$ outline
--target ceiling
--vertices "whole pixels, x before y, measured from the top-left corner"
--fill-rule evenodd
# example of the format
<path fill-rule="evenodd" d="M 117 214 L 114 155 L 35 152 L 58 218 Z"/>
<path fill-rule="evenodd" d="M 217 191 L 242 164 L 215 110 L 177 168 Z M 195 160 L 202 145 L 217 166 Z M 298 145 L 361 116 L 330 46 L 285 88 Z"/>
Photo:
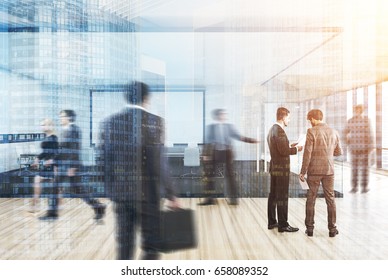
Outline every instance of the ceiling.
<path fill-rule="evenodd" d="M 203 0 L 109 1 L 100 1 L 103 8 L 116 13 L 138 24 L 143 40 L 142 48 L 146 54 L 166 62 L 167 78 L 170 83 L 190 83 L 208 85 L 219 85 L 255 88 L 257 92 L 281 92 L 290 98 L 309 98 L 313 96 L 329 94 L 336 91 L 344 91 L 354 88 L 371 84 L 388 79 L 388 30 L 384 27 L 388 25 L 388 3 L 383 0 L 360 1 L 342 0 L 261 0 L 219 0 L 213 1 Z"/>
<path fill-rule="evenodd" d="M 138 25 L 141 53 L 165 63 L 167 85 L 192 85 L 204 87 L 231 87 L 244 90 L 248 88 L 251 94 L 273 92 L 288 99 L 306 99 L 335 92 L 348 90 L 388 80 L 388 5 L 388 1 L 384 0 L 355 1 L 350 0 L 167 0 L 95 0 L 102 10 L 106 10 L 128 19 Z M 5 19 L 11 22 L 21 20 L 8 15 Z M 7 12 L 0 10 L 0 22 L 3 14 Z"/>

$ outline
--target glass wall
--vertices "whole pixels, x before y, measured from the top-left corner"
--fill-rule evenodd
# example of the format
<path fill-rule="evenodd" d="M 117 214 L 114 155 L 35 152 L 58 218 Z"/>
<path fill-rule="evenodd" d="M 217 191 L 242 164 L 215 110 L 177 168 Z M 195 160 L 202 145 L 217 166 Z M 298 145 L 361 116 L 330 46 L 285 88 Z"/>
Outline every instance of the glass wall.
<path fill-rule="evenodd" d="M 382 167 L 376 166 L 376 159 L 378 150 L 380 147 L 376 146 L 372 154 L 371 166 L 377 168 L 388 169 L 388 159 L 387 154 L 388 140 L 388 135 L 385 129 L 384 129 L 388 124 L 384 118 L 388 117 L 386 110 L 383 110 L 388 103 L 388 86 L 386 82 L 379 84 L 374 84 L 335 94 L 328 97 L 328 102 L 325 103 L 329 105 L 335 104 L 335 107 L 326 107 L 328 115 L 327 122 L 332 124 L 339 132 L 342 132 L 345 126 L 347 120 L 353 116 L 353 107 L 358 104 L 364 105 L 364 115 L 368 117 L 370 122 L 375 143 L 382 143 L 381 149 L 382 151 Z M 344 145 L 345 154 L 344 158 L 347 163 L 350 159 L 346 145 Z M 381 101 L 377 99 L 377 93 L 376 88 L 380 86 L 382 90 L 381 95 Z M 379 129 L 378 126 L 382 126 L 382 133 L 376 134 Z M 323 103 L 318 99 L 313 100 L 316 104 Z M 308 107 L 309 102 L 304 104 Z M 379 118 L 381 115 L 381 121 Z"/>
<path fill-rule="evenodd" d="M 371 41 L 379 36 L 376 23 L 368 17 L 342 17 L 347 8 L 334 1 L 326 1 L 310 11 L 302 8 L 307 3 L 287 4 L 286 12 L 292 11 L 296 16 L 284 22 L 281 16 L 258 23 L 257 11 L 244 3 L 244 12 L 224 22 L 220 29 L 212 16 L 219 12 L 214 5 L 204 5 L 193 14 L 200 16 L 187 27 L 180 29 L 170 28 L 168 19 L 161 28 L 147 21 L 152 18 L 141 18 L 141 11 L 149 11 L 156 7 L 163 9 L 157 3 L 137 1 L 135 6 L 131 1 L 67 0 L 41 1 L 18 0 L 14 1 L 0 1 L 0 77 L 2 86 L 0 90 L 0 108 L 4 117 L 0 125 L 0 136 L 18 143 L 1 140 L 0 172 L 6 173 L 20 169 L 18 159 L 21 154 L 38 153 L 40 140 L 34 136 L 40 133 L 39 123 L 44 118 L 54 119 L 59 134 L 58 112 L 63 109 L 74 109 L 77 114 L 77 123 L 83 131 L 83 158 L 85 166 L 94 166 L 94 148 L 98 140 L 98 125 L 103 118 L 123 106 L 122 93 L 127 82 L 133 79 L 141 79 L 151 84 L 157 103 L 164 104 L 151 109 L 166 119 L 167 131 L 167 147 L 179 142 L 186 142 L 190 145 L 201 143 L 206 136 L 204 127 L 214 122 L 211 116 L 212 109 L 223 108 L 228 111 L 228 121 L 234 124 L 242 135 L 257 138 L 261 141 L 258 145 L 250 145 L 237 141 L 233 142 L 236 162 L 246 162 L 253 171 L 248 175 L 255 180 L 243 184 L 245 189 L 257 190 L 263 187 L 257 180 L 265 164 L 269 159 L 266 138 L 269 128 L 275 121 L 276 107 L 288 106 L 293 116 L 287 132 L 291 141 L 296 141 L 309 126 L 305 116 L 310 109 L 319 108 L 324 112 L 325 121 L 340 132 L 352 114 L 353 104 L 363 103 L 376 132 L 379 125 L 377 120 L 383 113 L 383 128 L 386 120 L 385 111 L 374 110 L 378 105 L 376 85 L 370 82 L 378 80 L 371 73 L 349 72 L 353 68 L 368 69 L 376 65 L 376 50 L 371 47 L 361 56 L 352 49 L 365 39 L 356 31 L 360 19 L 372 30 L 367 37 Z M 382 167 L 388 169 L 386 152 L 388 135 L 383 134 Z M 237 1 L 231 1 L 224 11 L 227 18 L 237 10 Z M 301 156 L 293 158 L 292 172 L 297 174 L 300 168 Z M 387 85 L 382 83 L 383 109 L 386 105 Z M 30 137 L 33 141 L 19 141 L 22 137 Z M 349 160 L 346 154 L 338 162 Z"/>
<path fill-rule="evenodd" d="M 94 165 L 94 149 L 90 137 L 93 132 L 91 107 L 107 111 L 103 102 L 92 104 L 90 92 L 96 90 L 114 90 L 125 85 L 130 80 L 140 75 L 136 50 L 135 27 L 133 23 L 110 12 L 102 10 L 98 5 L 98 1 L 71 0 L 67 1 L 1 1 L 1 16 L 7 15 L 0 23 L 0 110 L 3 116 L 0 126 L 0 174 L 12 174 L 2 181 L 0 195 L 14 195 L 23 194 L 25 188 L 31 190 L 32 174 L 21 165 L 21 155 L 36 154 L 40 153 L 40 123 L 45 117 L 54 120 L 56 133 L 59 137 L 60 129 L 58 116 L 61 109 L 72 109 L 77 113 L 76 123 L 80 126 L 82 133 L 82 156 L 84 167 Z M 112 95 L 110 99 L 121 105 L 123 101 L 122 95 Z M 111 112 L 116 111 L 118 106 L 108 108 Z"/>
<path fill-rule="evenodd" d="M 102 32 L 106 28 L 115 29 L 119 28 L 124 32 L 135 28 L 130 22 L 120 19 L 113 15 L 93 12 L 95 7 L 87 5 L 88 1 L 55 1 L 49 4 L 45 1 L 16 1 L 8 5 L 9 15 L 17 16 L 20 21 L 32 18 L 34 30 L 30 32 L 31 27 L 26 27 L 21 23 L 10 23 L 8 27 L 9 32 L 0 34 L 1 40 L 6 47 L 9 55 L 7 60 L 2 65 L 4 76 L 10 83 L 6 88 L 2 88 L 10 97 L 9 104 L 3 104 L 3 108 L 12 108 L 8 121 L 12 128 L 6 132 L 28 131 L 34 128 L 38 120 L 44 117 L 56 118 L 58 110 L 67 106 L 72 107 L 77 111 L 83 110 L 89 106 L 89 90 L 98 87 L 121 83 L 133 77 L 136 64 L 134 49 L 135 40 L 131 33 L 122 33 L 118 34 L 89 32 L 94 30 L 94 26 L 98 25 Z M 89 122 L 89 117 L 80 115 L 79 122 Z M 21 79 L 25 83 L 14 82 Z"/>
<path fill-rule="evenodd" d="M 388 119 L 388 113 L 386 109 L 388 105 L 388 83 L 385 81 L 382 85 L 382 105 L 381 105 L 383 109 L 381 113 L 382 123 L 381 125 L 383 129 L 382 128 L 382 136 L 381 134 L 382 139 L 381 144 L 382 142 L 382 148 L 381 146 L 382 152 L 382 168 L 384 169 L 388 169 L 388 129 L 384 129 L 388 127 L 388 122 L 387 117 Z"/>

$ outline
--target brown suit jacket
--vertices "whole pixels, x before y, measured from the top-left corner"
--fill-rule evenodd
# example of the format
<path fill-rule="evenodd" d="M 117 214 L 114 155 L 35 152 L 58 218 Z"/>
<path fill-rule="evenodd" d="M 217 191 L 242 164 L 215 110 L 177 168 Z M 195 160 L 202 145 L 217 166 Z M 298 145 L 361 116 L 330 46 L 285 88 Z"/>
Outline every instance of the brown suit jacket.
<path fill-rule="evenodd" d="M 340 156 L 342 153 L 342 149 L 340 143 L 339 136 L 337 131 L 331 128 L 325 123 L 321 123 L 307 130 L 306 143 L 304 148 L 303 161 L 301 170 L 300 174 L 317 175 L 334 175 L 334 156 Z"/>
<path fill-rule="evenodd" d="M 357 115 L 348 120 L 347 124 L 344 130 L 344 140 L 346 144 L 348 144 L 349 149 L 351 153 L 360 154 L 358 153 L 370 152 L 374 147 L 374 142 L 372 128 L 369 119 L 365 116 L 361 116 Z"/>

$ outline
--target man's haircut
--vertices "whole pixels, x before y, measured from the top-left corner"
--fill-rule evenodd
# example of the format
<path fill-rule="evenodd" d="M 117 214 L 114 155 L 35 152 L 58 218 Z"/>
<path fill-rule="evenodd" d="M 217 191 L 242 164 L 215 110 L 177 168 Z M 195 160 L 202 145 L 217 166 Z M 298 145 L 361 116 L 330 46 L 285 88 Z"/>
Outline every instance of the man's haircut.
<path fill-rule="evenodd" d="M 213 119 L 217 120 L 220 115 L 226 112 L 226 110 L 224 109 L 215 109 L 212 111 L 212 115 Z"/>
<path fill-rule="evenodd" d="M 353 107 L 353 111 L 354 113 L 358 113 L 362 114 L 364 111 L 364 106 L 362 104 L 358 104 Z"/>
<path fill-rule="evenodd" d="M 276 116 L 277 120 L 281 120 L 285 117 L 289 115 L 290 111 L 287 108 L 283 107 L 279 107 L 277 110 Z"/>
<path fill-rule="evenodd" d="M 311 121 L 313 117 L 316 120 L 322 121 L 323 119 L 323 114 L 321 110 L 317 109 L 312 109 L 314 110 L 310 110 L 307 115 L 307 120 Z"/>
<path fill-rule="evenodd" d="M 127 102 L 128 103 L 138 105 L 142 104 L 143 102 L 149 95 L 150 94 L 148 85 L 142 82 L 136 81 L 133 82 L 128 84 L 125 92 L 124 93 L 124 97 Z"/>
<path fill-rule="evenodd" d="M 75 122 L 76 118 L 76 114 L 75 111 L 70 109 L 65 109 L 67 110 L 63 110 L 59 113 L 62 113 L 66 115 L 68 118 L 69 116 L 69 121 L 71 122 Z"/>

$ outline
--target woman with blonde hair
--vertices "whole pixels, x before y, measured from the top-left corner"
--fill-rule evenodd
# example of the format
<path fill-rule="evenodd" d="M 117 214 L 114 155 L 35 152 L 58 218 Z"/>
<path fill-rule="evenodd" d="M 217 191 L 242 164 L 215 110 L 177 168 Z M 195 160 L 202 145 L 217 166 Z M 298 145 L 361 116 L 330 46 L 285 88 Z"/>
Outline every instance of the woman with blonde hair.
<path fill-rule="evenodd" d="M 37 156 L 33 165 L 32 166 L 39 170 L 38 174 L 34 177 L 34 194 L 32 202 L 32 207 L 31 212 L 35 212 L 38 204 L 43 182 L 48 181 L 53 182 L 54 178 L 54 173 L 55 159 L 57 155 L 58 151 L 58 138 L 55 134 L 54 128 L 54 124 L 53 120 L 46 118 L 41 123 L 42 130 L 45 134 L 45 137 L 41 143 L 42 152 Z"/>

